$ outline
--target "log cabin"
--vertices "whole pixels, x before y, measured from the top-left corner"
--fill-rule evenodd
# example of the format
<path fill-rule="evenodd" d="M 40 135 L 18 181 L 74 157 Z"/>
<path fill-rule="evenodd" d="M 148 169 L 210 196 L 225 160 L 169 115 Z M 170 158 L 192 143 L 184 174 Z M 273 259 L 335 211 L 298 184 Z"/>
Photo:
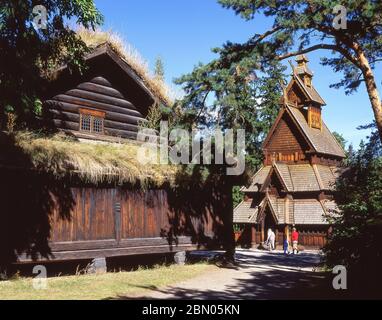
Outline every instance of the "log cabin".
<path fill-rule="evenodd" d="M 0 171 L 1 175 L 0 188 L 1 218 L 0 229 L 0 266 L 16 262 L 77 260 L 82 259 L 105 259 L 111 257 L 184 251 L 220 246 L 220 235 L 224 233 L 224 221 L 217 214 L 224 211 L 224 203 L 230 200 L 210 196 L 218 194 L 216 185 L 204 186 L 204 190 L 190 189 L 187 185 L 179 182 L 183 174 L 180 168 L 159 165 L 143 166 L 137 162 L 136 155 L 139 144 L 136 139 L 140 123 L 145 121 L 149 108 L 157 101 L 166 102 L 164 97 L 154 91 L 150 85 L 110 44 L 103 44 L 94 48 L 86 57 L 86 71 L 81 74 L 71 73 L 66 65 L 57 71 L 44 102 L 44 123 L 51 133 L 49 137 L 26 133 L 0 133 Z"/>
<path fill-rule="evenodd" d="M 292 78 L 285 90 L 280 103 L 280 111 L 262 146 L 264 159 L 262 168 L 254 175 L 251 186 L 242 188 L 246 198 L 234 209 L 234 223 L 245 226 L 243 236 L 253 247 L 263 243 L 267 238 L 267 231 L 270 227 L 276 234 L 276 242 L 282 246 L 285 235 L 291 244 L 290 234 L 293 226 L 300 232 L 299 242 L 301 246 L 320 248 L 324 246 L 328 232 L 330 228 L 327 217 L 337 210 L 335 199 L 335 183 L 341 171 L 342 164 L 345 154 L 343 149 L 329 130 L 322 119 L 322 108 L 326 104 L 312 84 L 313 73 L 308 66 L 308 60 L 305 55 L 297 56 L 297 66 L 293 68 Z"/>

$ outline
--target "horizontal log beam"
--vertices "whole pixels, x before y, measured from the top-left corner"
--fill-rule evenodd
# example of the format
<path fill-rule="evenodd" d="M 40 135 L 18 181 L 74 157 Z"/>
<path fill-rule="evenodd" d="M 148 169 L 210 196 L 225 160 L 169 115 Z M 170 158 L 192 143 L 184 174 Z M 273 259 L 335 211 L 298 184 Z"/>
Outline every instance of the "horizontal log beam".
<path fill-rule="evenodd" d="M 67 95 L 81 98 L 98 102 L 105 103 L 123 108 L 127 108 L 135 110 L 137 110 L 137 108 L 131 103 L 124 99 L 122 99 L 111 97 L 101 94 L 83 90 L 79 89 L 74 89 L 67 91 L 65 94 Z"/>
<path fill-rule="evenodd" d="M 132 131 L 128 130 L 122 130 L 110 128 L 104 128 L 105 135 L 109 135 L 114 137 L 118 137 L 136 140 L 137 138 L 137 132 Z M 56 119 L 54 119 L 53 122 L 57 128 L 69 130 L 79 132 L 79 122 L 68 121 Z M 99 136 L 103 137 L 101 136 L 103 135 L 94 134 L 95 139 Z M 87 133 L 90 134 L 92 133 Z"/>
<path fill-rule="evenodd" d="M 136 117 L 140 119 L 144 116 L 138 111 L 134 109 L 132 104 L 127 101 L 126 102 L 132 106 L 128 108 L 124 107 L 119 107 L 111 104 L 103 103 L 99 102 L 78 97 L 76 97 L 64 94 L 56 95 L 52 100 L 47 100 L 45 103 L 49 105 L 55 102 L 60 102 L 59 103 L 63 102 L 83 107 L 95 108 L 106 111 L 110 111 L 114 112 L 128 115 Z"/>
<path fill-rule="evenodd" d="M 102 85 L 89 82 L 84 82 L 77 86 L 79 89 L 100 94 L 117 98 L 122 99 L 126 99 L 119 91 L 113 88 Z"/>
<path fill-rule="evenodd" d="M 111 136 L 124 138 L 136 140 L 137 138 L 137 132 L 133 132 L 124 130 L 113 129 L 109 128 L 105 128 L 105 132 L 106 134 L 110 134 Z"/>
<path fill-rule="evenodd" d="M 105 127 L 118 129 L 123 130 L 138 131 L 139 125 L 138 121 L 129 117 L 122 115 L 116 114 L 106 113 L 104 124 Z M 49 112 L 53 115 L 54 119 L 62 120 L 66 120 L 79 123 L 80 119 L 79 113 L 69 112 L 59 110 L 55 109 L 50 109 Z"/>
<path fill-rule="evenodd" d="M 139 131 L 139 126 L 137 125 L 128 124 L 120 122 L 107 120 L 104 120 L 104 125 L 105 129 L 114 129 L 126 131 L 137 132 Z"/>
<path fill-rule="evenodd" d="M 99 76 L 100 77 L 96 77 L 90 80 L 92 81 L 90 82 L 94 83 L 109 87 L 112 87 L 112 85 L 106 78 Z"/>
<path fill-rule="evenodd" d="M 54 125 L 58 128 L 71 130 L 75 131 L 79 131 L 79 124 L 78 122 L 66 121 L 57 119 L 53 119 L 53 121 Z"/>
<path fill-rule="evenodd" d="M 114 239 L 107 240 L 87 241 L 61 242 L 52 242 L 50 245 L 51 250 L 55 252 L 63 251 L 84 250 L 102 249 L 111 248 L 125 248 L 147 246 L 162 246 L 169 245 L 167 239 L 161 238 L 140 238 L 138 239 L 122 239 L 119 243 Z M 177 240 L 179 245 L 188 244 L 192 244 L 191 237 L 179 237 Z"/>
<path fill-rule="evenodd" d="M 88 259 L 103 258 L 120 257 L 132 255 L 152 254 L 167 253 L 172 253 L 182 251 L 187 251 L 196 250 L 196 246 L 191 244 L 184 245 L 172 246 L 167 245 L 161 246 L 146 246 L 142 247 L 120 248 L 101 249 L 93 250 L 64 251 L 58 252 L 52 252 L 53 256 L 50 260 L 42 257 L 38 257 L 37 261 L 60 261 L 75 260 Z M 24 263 L 33 262 L 33 260 L 29 257 L 24 254 L 19 256 L 19 262 Z"/>

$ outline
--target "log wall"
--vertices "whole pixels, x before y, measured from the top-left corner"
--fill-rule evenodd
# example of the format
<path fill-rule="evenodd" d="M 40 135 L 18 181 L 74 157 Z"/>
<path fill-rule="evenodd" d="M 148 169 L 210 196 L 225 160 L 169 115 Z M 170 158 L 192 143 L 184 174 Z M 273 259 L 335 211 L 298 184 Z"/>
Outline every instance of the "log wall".
<path fill-rule="evenodd" d="M 124 138 L 135 139 L 137 135 L 139 123 L 145 121 L 143 112 L 123 95 L 120 91 L 116 90 L 106 78 L 101 76 L 96 76 L 87 81 L 82 82 L 75 87 L 64 92 L 56 95 L 44 102 L 47 113 L 47 117 L 51 122 L 51 124 L 59 129 L 74 131 L 80 131 L 80 109 L 83 108 L 105 112 L 104 127 L 104 134 L 108 136 L 112 136 Z"/>

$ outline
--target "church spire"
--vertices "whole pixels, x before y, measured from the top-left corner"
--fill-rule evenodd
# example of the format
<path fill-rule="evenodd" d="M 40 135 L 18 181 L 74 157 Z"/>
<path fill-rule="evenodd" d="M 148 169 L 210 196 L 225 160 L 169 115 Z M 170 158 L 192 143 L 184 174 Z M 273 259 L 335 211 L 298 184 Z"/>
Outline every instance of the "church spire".
<path fill-rule="evenodd" d="M 307 87 L 310 88 L 312 85 L 313 72 L 309 69 L 308 64 L 309 60 L 308 59 L 305 55 L 300 55 L 296 57 L 297 66 L 295 70 L 296 73 Z"/>

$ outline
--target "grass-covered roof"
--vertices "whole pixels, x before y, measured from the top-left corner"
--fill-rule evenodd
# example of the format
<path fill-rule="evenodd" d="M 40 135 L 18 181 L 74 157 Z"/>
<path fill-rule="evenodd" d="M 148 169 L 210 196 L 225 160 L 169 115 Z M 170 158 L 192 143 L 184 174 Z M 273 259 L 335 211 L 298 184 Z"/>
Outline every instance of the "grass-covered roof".
<path fill-rule="evenodd" d="M 139 53 L 139 52 L 124 40 L 116 33 L 109 31 L 96 30 L 96 31 L 80 28 L 76 32 L 89 48 L 95 48 L 106 44 L 110 46 L 118 55 L 122 59 L 131 67 L 142 80 L 154 95 L 168 105 L 172 104 L 176 97 L 175 90 L 169 87 L 162 78 L 155 75 L 151 72 L 148 63 Z"/>
<path fill-rule="evenodd" d="M 48 173 L 59 179 L 70 176 L 77 177 L 83 182 L 91 184 L 110 183 L 121 185 L 132 185 L 160 187 L 167 183 L 171 184 L 175 179 L 177 173 L 180 168 L 174 165 L 161 165 L 143 164 L 139 162 L 137 155 L 140 146 L 137 142 L 126 140 L 120 143 L 84 142 L 64 134 L 46 135 L 23 131 L 12 133 L 0 133 L 0 166 L 7 168 L 30 169 Z"/>

